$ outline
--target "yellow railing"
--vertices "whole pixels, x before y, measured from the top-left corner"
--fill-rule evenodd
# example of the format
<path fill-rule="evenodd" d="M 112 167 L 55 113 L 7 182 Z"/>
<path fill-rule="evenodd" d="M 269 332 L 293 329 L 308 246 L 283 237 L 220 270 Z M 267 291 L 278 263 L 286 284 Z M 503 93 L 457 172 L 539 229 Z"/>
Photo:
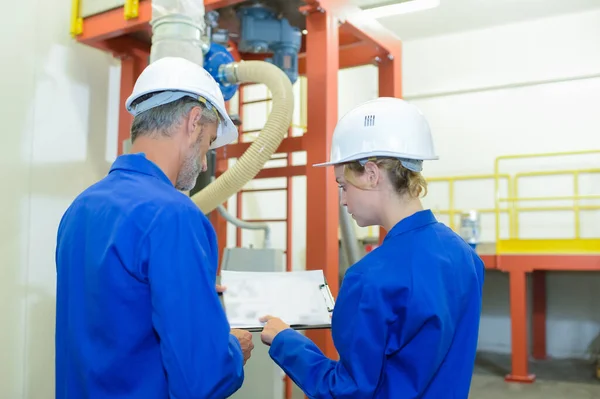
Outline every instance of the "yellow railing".
<path fill-rule="evenodd" d="M 74 37 L 81 34 L 83 30 L 83 20 L 80 16 L 80 0 L 72 0 L 71 10 L 70 25 L 70 33 L 72 37 Z"/>
<path fill-rule="evenodd" d="M 437 183 L 444 182 L 448 184 L 448 209 L 435 209 L 434 212 L 441 215 L 449 215 L 449 227 L 457 232 L 456 219 L 456 215 L 473 210 L 477 211 L 480 215 L 487 214 L 493 214 L 497 212 L 496 207 L 484 208 L 457 209 L 455 206 L 455 201 L 456 183 L 458 182 L 484 180 L 489 180 L 491 181 L 496 178 L 496 174 L 479 174 L 475 175 L 470 175 L 446 177 L 439 177 L 427 178 L 428 183 Z M 510 175 L 498 175 L 499 180 L 506 179 L 508 190 L 509 190 L 508 195 L 512 195 L 510 191 L 511 189 Z M 499 212 L 508 212 L 508 209 L 504 209 Z"/>
<path fill-rule="evenodd" d="M 547 171 L 532 171 L 515 173 L 512 182 L 512 186 L 507 197 L 500 197 L 500 180 L 507 175 L 500 173 L 500 163 L 505 160 L 511 160 L 533 158 L 551 158 L 600 154 L 600 150 L 588 150 L 568 152 L 501 156 L 496 159 L 494 171 L 495 191 L 496 245 L 497 253 L 600 253 L 600 234 L 595 238 L 581 238 L 581 210 L 600 210 L 600 205 L 582 205 L 581 200 L 600 200 L 600 195 L 580 195 L 580 176 L 591 174 L 600 174 L 600 168 L 566 169 Z M 554 239 L 521 239 L 520 234 L 519 213 L 524 212 L 547 212 L 550 211 L 574 211 L 574 238 Z M 520 179 L 534 177 L 562 176 L 560 175 L 573 175 L 573 186 L 572 195 L 528 197 L 520 197 L 518 188 Z M 502 239 L 500 232 L 500 214 L 506 211 L 509 208 L 509 239 Z M 573 201 L 573 206 L 519 206 L 524 202 L 566 201 Z"/>

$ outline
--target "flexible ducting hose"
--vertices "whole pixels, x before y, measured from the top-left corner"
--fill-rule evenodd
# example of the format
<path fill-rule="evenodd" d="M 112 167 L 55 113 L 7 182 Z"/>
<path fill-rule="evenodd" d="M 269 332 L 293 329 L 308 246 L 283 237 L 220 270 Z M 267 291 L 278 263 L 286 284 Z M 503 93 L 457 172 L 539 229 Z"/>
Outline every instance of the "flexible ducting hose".
<path fill-rule="evenodd" d="M 242 188 L 256 176 L 277 149 L 285 136 L 291 124 L 293 115 L 294 101 L 292 84 L 283 71 L 276 66 L 262 61 L 245 61 L 224 65 L 222 72 L 229 83 L 260 83 L 265 84 L 272 94 L 272 110 L 262 131 L 258 137 L 235 163 L 233 167 L 229 169 L 202 190 L 191 197 L 195 204 L 206 214 L 214 210 Z"/>

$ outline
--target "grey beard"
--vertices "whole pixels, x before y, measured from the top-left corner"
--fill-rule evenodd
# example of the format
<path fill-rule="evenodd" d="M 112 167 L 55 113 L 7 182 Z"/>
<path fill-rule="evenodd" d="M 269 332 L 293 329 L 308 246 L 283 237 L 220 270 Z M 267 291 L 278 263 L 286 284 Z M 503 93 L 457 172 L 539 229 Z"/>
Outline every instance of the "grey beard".
<path fill-rule="evenodd" d="M 176 189 L 182 191 L 190 191 L 195 185 L 198 177 L 200 173 L 200 169 L 199 164 L 197 160 L 192 159 L 193 164 L 188 164 L 186 163 L 179 174 L 176 184 Z"/>

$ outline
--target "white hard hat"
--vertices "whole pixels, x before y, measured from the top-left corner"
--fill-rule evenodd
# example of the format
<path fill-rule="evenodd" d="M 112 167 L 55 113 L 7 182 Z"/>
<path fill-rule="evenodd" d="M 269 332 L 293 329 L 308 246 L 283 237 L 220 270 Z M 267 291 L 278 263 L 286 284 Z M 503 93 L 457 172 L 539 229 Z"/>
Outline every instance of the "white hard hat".
<path fill-rule="evenodd" d="M 172 102 L 187 96 L 192 97 L 205 104 L 207 108 L 216 112 L 220 120 L 217 137 L 210 147 L 212 149 L 227 145 L 236 139 L 238 135 L 238 130 L 226 112 L 224 98 L 217 83 L 207 70 L 195 63 L 181 57 L 167 57 L 156 60 L 146 67 L 137 80 L 132 93 L 126 101 L 126 108 L 133 116 L 152 108 Z M 161 92 L 135 106 L 131 106 L 137 98 L 153 92 Z"/>
<path fill-rule="evenodd" d="M 314 166 L 325 166 L 341 164 L 347 162 L 380 157 L 400 159 L 405 167 L 417 172 L 421 172 L 423 160 L 435 160 L 439 158 L 435 153 L 430 127 L 424 115 L 413 105 L 401 99 L 389 97 L 381 97 L 362 104 L 351 110 L 339 120 L 333 133 L 331 150 L 329 162 L 313 165 Z"/>

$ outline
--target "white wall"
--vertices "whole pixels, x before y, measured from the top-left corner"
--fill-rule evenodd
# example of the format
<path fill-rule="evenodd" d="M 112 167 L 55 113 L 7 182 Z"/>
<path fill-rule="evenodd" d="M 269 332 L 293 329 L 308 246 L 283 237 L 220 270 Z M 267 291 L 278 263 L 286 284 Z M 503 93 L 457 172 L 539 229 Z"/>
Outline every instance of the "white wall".
<path fill-rule="evenodd" d="M 421 108 L 431 122 L 441 160 L 427 165 L 427 176 L 493 173 L 494 158 L 499 155 L 600 149 L 600 114 L 596 113 L 600 98 L 600 10 L 466 33 L 405 43 L 404 72 L 405 96 Z M 591 342 L 600 332 L 600 315 L 597 304 L 600 299 L 600 273 L 548 273 L 548 351 L 551 356 L 583 356 Z M 491 272 L 487 276 L 480 344 L 480 349 L 510 352 L 510 332 L 507 275 Z M 523 214 L 520 218 L 522 237 L 573 237 L 573 212 L 547 213 Z M 526 170 L 557 169 L 567 165 L 573 168 L 600 168 L 600 155 L 575 160 L 557 159 L 506 164 L 504 171 L 513 172 Z M 519 188 L 522 196 L 572 195 L 572 183 L 560 178 L 554 178 L 522 182 Z M 457 207 L 493 207 L 492 184 L 488 182 L 487 186 L 465 183 L 457 197 Z M 586 213 L 582 223 L 582 236 L 599 237 L 600 211 Z M 581 194 L 600 194 L 600 175 L 581 180 Z M 432 195 L 427 202 L 430 206 L 443 208 L 446 198 L 439 186 L 432 185 Z M 485 241 L 495 240 L 493 218 L 483 218 Z M 542 204 L 538 202 L 530 205 L 568 205 L 559 203 Z"/>
<path fill-rule="evenodd" d="M 75 195 L 107 172 L 109 165 L 105 153 L 109 65 L 115 62 L 106 54 L 75 44 L 69 36 L 70 2 L 55 0 L 45 2 L 21 0 L 1 26 L 5 44 L 3 72 L 1 76 L 3 136 L 0 151 L 3 189 L 0 234 L 0 398 L 17 398 L 48 399 L 54 397 L 54 342 L 55 272 L 54 253 L 57 225 L 60 217 Z"/>

